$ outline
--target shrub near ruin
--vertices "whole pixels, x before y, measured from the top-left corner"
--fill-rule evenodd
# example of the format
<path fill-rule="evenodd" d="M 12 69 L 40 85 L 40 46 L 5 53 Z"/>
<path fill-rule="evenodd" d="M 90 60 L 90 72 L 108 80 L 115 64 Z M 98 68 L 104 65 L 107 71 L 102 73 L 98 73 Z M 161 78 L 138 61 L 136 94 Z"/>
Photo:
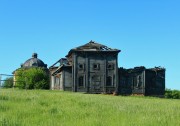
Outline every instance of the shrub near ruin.
<path fill-rule="evenodd" d="M 46 71 L 42 68 L 31 68 L 29 69 L 21 69 L 16 72 L 16 75 L 19 75 L 16 77 L 16 81 L 17 81 L 15 86 L 22 89 L 49 89 L 49 76 L 47 71 Z"/>

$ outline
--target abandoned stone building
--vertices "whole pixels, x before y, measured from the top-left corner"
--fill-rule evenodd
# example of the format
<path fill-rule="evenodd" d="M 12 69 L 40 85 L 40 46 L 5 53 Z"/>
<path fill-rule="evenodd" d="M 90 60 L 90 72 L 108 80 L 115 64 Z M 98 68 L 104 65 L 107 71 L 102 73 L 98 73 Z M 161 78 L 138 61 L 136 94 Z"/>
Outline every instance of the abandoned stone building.
<path fill-rule="evenodd" d="M 152 95 L 163 95 L 165 92 L 165 69 L 160 67 L 158 67 L 147 69 L 143 66 L 139 67 L 136 67 L 132 69 L 129 69 L 119 68 L 119 93 L 122 94 L 135 94 Z"/>
<path fill-rule="evenodd" d="M 66 58 L 61 59 L 56 63 L 60 62 L 60 66 L 58 67 L 54 67 L 54 64 L 50 69 L 52 75 L 51 80 L 51 89 L 71 90 L 75 92 L 89 92 L 94 93 L 109 92 L 113 92 L 117 90 L 118 86 L 118 62 L 117 64 L 118 58 L 118 54 L 120 50 L 108 48 L 108 47 L 91 41 L 91 42 L 88 43 L 84 45 L 70 50 Z"/>
<path fill-rule="evenodd" d="M 136 67 L 132 69 L 126 69 L 118 67 L 118 54 L 122 51 L 117 49 L 113 49 L 101 44 L 91 41 L 86 44 L 70 50 L 66 57 L 67 58 L 62 58 L 55 63 L 49 69 L 51 76 L 51 82 L 50 87 L 53 91 L 55 89 L 67 91 L 81 92 L 92 93 L 111 93 L 115 92 L 121 94 L 132 94 L 153 95 L 163 95 L 165 90 L 165 69 L 160 67 L 150 68 L 152 69 L 147 69 L 144 67 Z"/>

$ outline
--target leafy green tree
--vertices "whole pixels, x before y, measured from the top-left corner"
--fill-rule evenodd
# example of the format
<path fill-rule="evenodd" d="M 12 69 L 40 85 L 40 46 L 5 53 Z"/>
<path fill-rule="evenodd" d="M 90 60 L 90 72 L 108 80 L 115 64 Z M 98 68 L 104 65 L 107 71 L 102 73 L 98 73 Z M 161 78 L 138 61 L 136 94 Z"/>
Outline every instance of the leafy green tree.
<path fill-rule="evenodd" d="M 6 78 L 3 84 L 3 87 L 6 88 L 12 88 L 13 86 L 13 77 L 10 77 Z"/>
<path fill-rule="evenodd" d="M 178 99 L 180 99 L 180 91 L 176 90 L 166 89 L 165 94 L 165 98 Z"/>
<path fill-rule="evenodd" d="M 16 75 L 16 86 L 23 89 L 49 89 L 49 75 L 47 71 L 48 70 L 46 70 L 42 68 L 37 68 L 33 67 L 35 68 L 25 69 L 19 69 L 16 73 L 17 77 Z"/>
<path fill-rule="evenodd" d="M 16 83 L 15 81 L 15 87 L 22 88 L 20 89 L 25 89 L 26 87 L 26 85 L 25 78 L 26 80 L 25 73 L 26 70 L 22 68 L 17 70 L 16 69 L 15 76 L 16 80 L 15 78 Z"/>

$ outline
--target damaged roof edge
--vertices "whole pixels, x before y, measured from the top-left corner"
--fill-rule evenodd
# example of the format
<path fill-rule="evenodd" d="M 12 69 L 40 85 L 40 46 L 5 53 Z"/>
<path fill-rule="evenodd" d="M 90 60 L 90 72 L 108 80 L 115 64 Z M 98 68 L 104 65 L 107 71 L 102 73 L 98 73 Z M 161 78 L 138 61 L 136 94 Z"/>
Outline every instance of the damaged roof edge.
<path fill-rule="evenodd" d="M 53 76 L 57 74 L 55 73 L 59 73 L 57 72 L 61 71 L 61 69 L 69 67 L 73 67 L 70 65 L 63 65 L 59 66 L 51 75 Z"/>
<path fill-rule="evenodd" d="M 60 62 L 60 58 L 59 60 L 49 67 L 50 68 L 56 67 L 54 66 Z"/>
<path fill-rule="evenodd" d="M 121 52 L 121 50 L 115 49 L 110 48 L 104 45 L 97 43 L 96 42 L 91 40 L 91 41 L 81 46 L 71 49 L 66 56 L 66 57 L 70 56 L 73 52 L 84 51 L 89 52 L 93 51 L 91 52 L 95 51 L 98 52 L 96 51 L 104 52 L 102 51 L 107 52 Z"/>

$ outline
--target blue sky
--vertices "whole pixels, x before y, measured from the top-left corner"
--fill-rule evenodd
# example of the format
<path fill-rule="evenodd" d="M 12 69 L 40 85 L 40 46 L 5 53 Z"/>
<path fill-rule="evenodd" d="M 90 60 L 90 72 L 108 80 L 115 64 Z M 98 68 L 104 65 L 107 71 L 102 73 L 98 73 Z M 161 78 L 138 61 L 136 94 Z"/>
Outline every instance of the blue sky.
<path fill-rule="evenodd" d="M 30 58 L 33 52 L 37 52 L 40 59 L 50 66 L 58 60 L 66 55 L 70 49 L 81 45 L 93 40 L 110 47 L 119 49 L 123 51 L 119 55 L 119 67 L 131 68 L 137 66 L 145 66 L 148 68 L 158 66 L 166 67 L 166 87 L 173 89 L 180 89 L 180 28 L 180 0 L 0 0 L 0 59 L 1 57 L 0 66 L 0 73 L 10 74 L 23 63 Z"/>

